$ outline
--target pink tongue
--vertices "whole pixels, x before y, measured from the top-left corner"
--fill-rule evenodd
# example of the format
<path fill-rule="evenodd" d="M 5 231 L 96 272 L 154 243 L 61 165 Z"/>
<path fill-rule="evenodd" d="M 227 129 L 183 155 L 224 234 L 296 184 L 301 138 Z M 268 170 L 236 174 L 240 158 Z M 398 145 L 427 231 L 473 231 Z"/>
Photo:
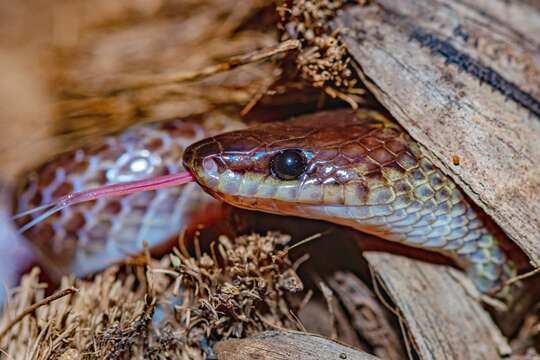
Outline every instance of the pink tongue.
<path fill-rule="evenodd" d="M 53 214 L 68 206 L 83 202 L 106 197 L 119 196 L 134 193 L 160 189 L 185 184 L 189 182 L 194 181 L 194 177 L 188 172 L 183 172 L 178 174 L 167 175 L 141 180 L 129 182 L 111 184 L 79 192 L 70 193 L 62 197 L 53 203 L 26 211 L 18 214 L 13 217 L 15 219 L 41 210 L 50 209 L 45 212 L 22 227 L 19 231 L 22 233 Z"/>
<path fill-rule="evenodd" d="M 100 187 L 79 192 L 71 193 L 59 199 L 56 203 L 59 206 L 67 206 L 82 202 L 110 196 L 117 196 L 146 191 L 181 185 L 190 182 L 194 180 L 193 176 L 188 172 L 184 172 L 178 174 L 166 175 L 142 180 L 106 185 Z"/>

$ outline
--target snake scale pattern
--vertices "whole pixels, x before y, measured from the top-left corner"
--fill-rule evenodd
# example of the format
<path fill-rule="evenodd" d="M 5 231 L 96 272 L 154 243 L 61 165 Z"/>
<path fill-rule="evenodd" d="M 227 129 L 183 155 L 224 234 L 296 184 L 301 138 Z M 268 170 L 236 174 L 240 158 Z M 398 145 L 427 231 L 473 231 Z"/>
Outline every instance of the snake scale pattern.
<path fill-rule="evenodd" d="M 335 110 L 301 116 L 285 122 L 264 124 L 231 132 L 207 131 L 204 125 L 176 120 L 155 125 L 139 125 L 86 148 L 76 150 L 54 159 L 26 177 L 16 198 L 16 212 L 45 204 L 71 191 L 78 191 L 112 182 L 127 181 L 182 171 L 186 167 L 206 192 L 237 207 L 328 221 L 348 226 L 384 239 L 439 252 L 451 258 L 465 269 L 480 291 L 488 292 L 498 288 L 516 272 L 500 246 L 503 235 L 482 212 L 472 205 L 455 183 L 422 154 L 421 149 L 403 130 L 380 113 L 368 110 Z M 193 183 L 186 186 L 129 195 L 123 198 L 102 199 L 66 208 L 32 228 L 26 235 L 53 267 L 64 267 L 78 275 L 97 270 L 124 256 L 141 250 L 143 239 L 155 245 L 173 236 L 181 230 L 185 220 L 202 202 L 212 201 Z M 19 221 L 20 227 L 33 218 L 28 216 Z"/>

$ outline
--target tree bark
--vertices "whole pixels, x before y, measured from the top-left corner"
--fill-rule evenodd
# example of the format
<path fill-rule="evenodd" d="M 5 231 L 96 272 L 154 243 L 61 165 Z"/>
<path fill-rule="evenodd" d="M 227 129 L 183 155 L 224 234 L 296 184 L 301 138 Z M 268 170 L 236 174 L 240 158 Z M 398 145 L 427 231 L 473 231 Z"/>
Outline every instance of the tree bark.
<path fill-rule="evenodd" d="M 377 98 L 423 148 L 424 152 L 430 158 L 460 185 L 466 193 L 496 221 L 502 228 L 536 263 L 540 264 L 540 50 L 538 34 L 530 33 L 540 25 L 540 9 L 521 2 L 454 0 L 379 0 L 368 6 L 348 8 L 339 15 L 333 26 L 341 31 L 342 37 L 359 68 L 359 75 Z"/>
<path fill-rule="evenodd" d="M 333 359 L 338 360 L 342 359 L 347 360 L 376 360 L 376 357 L 318 335 L 293 331 L 272 331 L 262 333 L 256 336 L 244 339 L 237 339 L 221 341 L 214 348 L 219 360 L 250 360 L 254 359 L 263 360 L 322 360 Z"/>
<path fill-rule="evenodd" d="M 508 355 L 511 351 L 505 339 L 487 313 L 461 283 L 469 281 L 463 274 L 452 268 L 422 262 L 399 256 L 375 252 L 369 252 L 364 254 L 372 267 L 378 284 L 383 288 L 396 306 L 395 312 L 405 326 L 409 345 L 414 349 L 421 359 L 496 359 L 503 355 Z M 475 289 L 471 282 L 470 288 Z"/>

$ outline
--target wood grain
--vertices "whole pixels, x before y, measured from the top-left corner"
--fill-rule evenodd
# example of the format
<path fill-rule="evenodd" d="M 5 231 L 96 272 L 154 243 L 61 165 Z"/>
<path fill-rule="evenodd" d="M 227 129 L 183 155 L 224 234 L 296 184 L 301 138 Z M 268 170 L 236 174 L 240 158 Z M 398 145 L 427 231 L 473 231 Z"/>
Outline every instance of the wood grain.
<path fill-rule="evenodd" d="M 423 148 L 427 155 L 456 181 L 472 199 L 490 215 L 502 228 L 536 263 L 540 263 L 540 140 L 540 47 L 526 30 L 538 27 L 540 16 L 538 9 L 518 2 L 492 1 L 480 1 L 471 6 L 472 1 L 428 0 L 380 0 L 369 6 L 348 8 L 339 15 L 333 26 L 341 31 L 344 41 L 358 66 L 360 76 L 377 98 Z M 509 13 L 521 14 L 518 19 L 504 18 L 506 6 Z"/>
<path fill-rule="evenodd" d="M 406 327 L 412 347 L 422 359 L 496 359 L 503 355 L 508 355 L 511 351 L 505 339 L 487 313 L 480 305 L 466 290 L 461 281 L 469 281 L 459 272 L 451 268 L 422 262 L 399 256 L 376 252 L 366 252 L 365 256 L 371 265 L 376 277 L 397 308 L 396 311 Z"/>
<path fill-rule="evenodd" d="M 269 332 L 264 332 L 256 336 L 244 339 L 237 339 L 221 341 L 214 348 L 219 360 L 225 360 L 297 360 L 376 360 L 376 357 L 318 335 L 293 331 L 271 331 Z"/>

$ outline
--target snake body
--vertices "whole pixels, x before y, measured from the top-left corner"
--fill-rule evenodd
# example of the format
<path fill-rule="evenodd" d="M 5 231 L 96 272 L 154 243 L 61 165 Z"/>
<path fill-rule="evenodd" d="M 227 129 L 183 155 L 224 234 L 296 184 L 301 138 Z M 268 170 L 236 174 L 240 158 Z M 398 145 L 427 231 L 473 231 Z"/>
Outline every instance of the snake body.
<path fill-rule="evenodd" d="M 48 203 L 56 197 L 109 182 L 126 181 L 181 171 L 184 164 L 207 193 L 238 207 L 280 214 L 325 220 L 348 226 L 384 239 L 440 252 L 452 258 L 467 271 L 479 290 L 487 292 L 497 288 L 516 272 L 499 245 L 502 235 L 482 213 L 473 206 L 456 185 L 424 156 L 419 147 L 404 131 L 377 112 L 337 110 L 302 116 L 285 122 L 266 124 L 209 137 L 205 127 L 177 120 L 156 125 L 136 126 L 115 137 L 108 137 L 101 143 L 60 156 L 29 175 L 17 197 L 17 212 Z M 62 265 L 78 275 L 100 269 L 113 261 L 141 250 L 143 239 L 154 245 L 164 241 L 180 231 L 190 213 L 202 203 L 212 201 L 194 186 L 130 195 L 121 199 L 103 199 L 70 207 L 32 228 L 27 235 L 53 265 Z M 292 149 L 305 160 L 305 170 L 296 179 L 283 179 L 272 172 L 272 162 L 276 155 Z M 29 222 L 30 218 L 20 220 L 20 225 Z"/>
<path fill-rule="evenodd" d="M 177 235 L 187 223 L 214 200 L 192 183 L 182 187 L 169 188 L 133 194 L 118 198 L 105 198 L 68 207 L 39 223 L 24 234 L 29 239 L 40 256 L 40 263 L 58 274 L 73 273 L 80 276 L 100 270 L 131 255 L 139 254 L 143 249 L 143 242 L 147 241 L 152 248 Z M 217 131 L 223 131 L 221 124 L 211 124 L 176 119 L 160 123 L 134 126 L 115 136 L 109 136 L 90 145 L 62 154 L 24 176 L 15 199 L 15 212 L 21 212 L 50 202 L 70 192 L 86 190 L 110 183 L 124 182 L 176 173 L 184 170 L 181 161 L 184 150 L 188 145 Z M 20 227 L 37 216 L 33 214 L 17 220 Z"/>
<path fill-rule="evenodd" d="M 184 154 L 184 164 L 209 193 L 236 206 L 255 210 L 324 220 L 348 226 L 384 239 L 440 252 L 452 258 L 465 269 L 480 291 L 489 292 L 501 286 L 503 282 L 514 274 L 514 269 L 499 245 L 501 235 L 484 215 L 472 205 L 455 183 L 423 155 L 418 145 L 400 128 L 379 113 L 370 111 L 351 112 L 342 110 L 302 116 L 284 123 L 269 124 L 250 129 L 228 133 L 206 139 L 190 146 Z M 272 172 L 272 163 L 277 155 L 288 151 L 300 152 L 305 159 L 304 170 L 296 179 L 281 179 Z"/>

